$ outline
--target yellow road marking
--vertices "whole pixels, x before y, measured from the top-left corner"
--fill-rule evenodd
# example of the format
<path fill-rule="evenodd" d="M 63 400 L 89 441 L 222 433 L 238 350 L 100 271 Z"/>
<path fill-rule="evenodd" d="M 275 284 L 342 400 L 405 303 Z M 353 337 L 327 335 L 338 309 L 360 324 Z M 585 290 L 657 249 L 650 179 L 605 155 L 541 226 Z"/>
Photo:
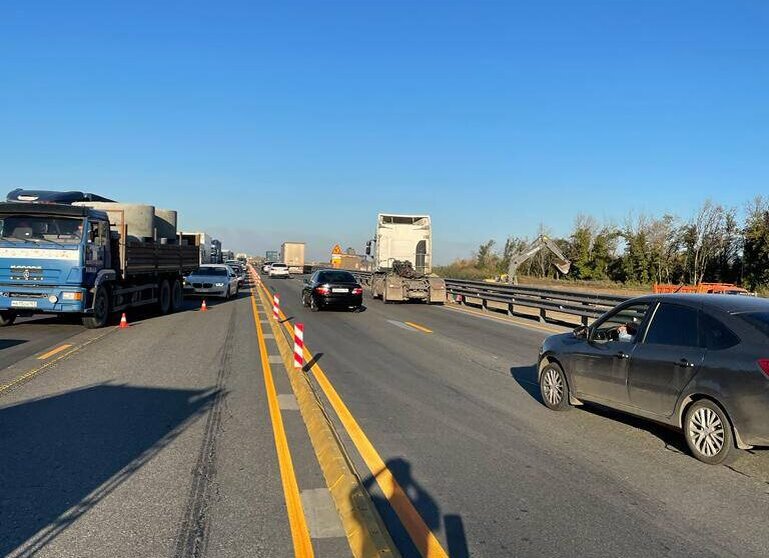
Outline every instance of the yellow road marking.
<path fill-rule="evenodd" d="M 62 344 L 54 349 L 47 352 L 37 357 L 38 360 L 44 360 L 49 358 L 60 352 L 69 348 L 73 345 L 70 344 Z"/>
<path fill-rule="evenodd" d="M 265 342 L 256 303 L 256 299 L 252 291 L 251 297 L 252 309 L 258 341 L 270 416 L 272 424 L 282 484 L 294 549 L 294 555 L 298 558 L 312 558 L 314 554 L 308 528 L 302 506 L 297 481 L 281 415 Z"/>
<path fill-rule="evenodd" d="M 80 350 L 86 346 L 98 340 L 115 331 L 117 328 L 109 328 L 102 334 L 89 340 L 82 344 L 74 347 L 60 355 L 56 358 L 37 367 L 28 371 L 7 383 L 0 385 L 0 395 L 30 380 L 59 361 Z"/>
<path fill-rule="evenodd" d="M 412 322 L 406 321 L 404 323 L 412 327 L 425 333 L 432 333 L 433 331 L 425 327 Z"/>
<path fill-rule="evenodd" d="M 427 525 L 391 472 L 326 376 L 323 370 L 316 362 L 311 369 L 317 381 L 367 466 L 370 470 L 377 483 L 423 558 L 448 558 L 448 555 Z M 312 354 L 305 343 L 304 352 L 306 361 L 311 362 Z M 283 326 L 293 338 L 293 326 L 283 321 Z M 285 316 L 281 310 L 278 315 L 285 321 Z M 269 291 L 262 285 L 264 291 L 269 296 Z"/>
<path fill-rule="evenodd" d="M 512 318 L 492 315 L 493 314 L 466 308 L 456 308 L 446 305 L 444 308 L 451 311 L 469 314 L 494 320 L 513 325 L 554 333 L 562 333 L 569 330 L 545 326 L 533 323 L 522 322 Z"/>

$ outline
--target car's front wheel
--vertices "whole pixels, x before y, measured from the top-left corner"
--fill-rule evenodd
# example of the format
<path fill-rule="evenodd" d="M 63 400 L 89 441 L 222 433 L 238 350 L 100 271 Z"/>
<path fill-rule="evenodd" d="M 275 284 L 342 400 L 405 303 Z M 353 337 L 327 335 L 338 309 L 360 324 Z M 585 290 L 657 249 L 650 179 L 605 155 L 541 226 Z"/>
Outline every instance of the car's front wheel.
<path fill-rule="evenodd" d="M 560 411 L 566 410 L 570 408 L 569 401 L 569 389 L 565 374 L 558 364 L 552 363 L 546 365 L 541 373 L 540 380 L 540 385 L 541 395 L 544 403 L 549 409 Z"/>
<path fill-rule="evenodd" d="M 707 464 L 721 464 L 731 455 L 734 445 L 731 422 L 725 412 L 713 401 L 705 399 L 696 402 L 687 410 L 684 422 L 684 433 L 688 447 L 695 458 Z"/>

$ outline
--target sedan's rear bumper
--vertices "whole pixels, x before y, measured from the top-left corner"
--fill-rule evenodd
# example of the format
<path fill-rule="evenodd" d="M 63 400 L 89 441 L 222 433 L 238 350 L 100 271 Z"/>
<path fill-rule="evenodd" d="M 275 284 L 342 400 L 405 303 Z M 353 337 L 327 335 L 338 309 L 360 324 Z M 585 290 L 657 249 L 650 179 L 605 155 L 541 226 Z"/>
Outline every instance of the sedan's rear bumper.
<path fill-rule="evenodd" d="M 342 294 L 342 295 L 316 296 L 316 301 L 320 306 L 327 307 L 358 307 L 362 305 L 363 301 L 362 295 L 352 295 L 350 294 L 346 295 Z"/>

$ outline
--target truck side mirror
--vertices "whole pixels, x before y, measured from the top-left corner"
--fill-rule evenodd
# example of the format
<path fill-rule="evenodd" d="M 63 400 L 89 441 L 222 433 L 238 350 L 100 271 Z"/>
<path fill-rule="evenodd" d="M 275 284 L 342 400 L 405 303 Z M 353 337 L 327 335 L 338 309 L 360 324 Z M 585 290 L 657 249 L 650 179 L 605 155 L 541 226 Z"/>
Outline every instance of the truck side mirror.
<path fill-rule="evenodd" d="M 365 254 L 369 256 L 371 255 L 371 241 L 369 241 L 366 243 Z"/>

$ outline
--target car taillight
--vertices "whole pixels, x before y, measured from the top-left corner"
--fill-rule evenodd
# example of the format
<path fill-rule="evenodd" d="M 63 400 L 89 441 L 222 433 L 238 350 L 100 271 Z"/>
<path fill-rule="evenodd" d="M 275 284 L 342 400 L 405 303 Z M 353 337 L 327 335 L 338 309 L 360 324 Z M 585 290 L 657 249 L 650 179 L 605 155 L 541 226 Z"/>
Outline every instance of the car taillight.
<path fill-rule="evenodd" d="M 331 291 L 329 287 L 316 287 L 315 292 L 322 295 L 327 295 L 331 293 Z"/>
<path fill-rule="evenodd" d="M 766 359 L 760 359 L 759 358 L 758 363 L 763 373 L 768 377 L 769 377 L 769 358 L 764 358 Z"/>
<path fill-rule="evenodd" d="M 353 288 L 352 293 L 352 294 L 356 295 L 360 295 L 363 293 L 363 289 L 359 287 L 355 288 Z"/>

